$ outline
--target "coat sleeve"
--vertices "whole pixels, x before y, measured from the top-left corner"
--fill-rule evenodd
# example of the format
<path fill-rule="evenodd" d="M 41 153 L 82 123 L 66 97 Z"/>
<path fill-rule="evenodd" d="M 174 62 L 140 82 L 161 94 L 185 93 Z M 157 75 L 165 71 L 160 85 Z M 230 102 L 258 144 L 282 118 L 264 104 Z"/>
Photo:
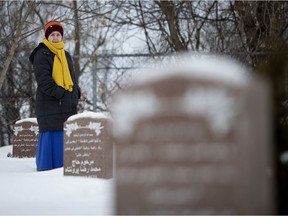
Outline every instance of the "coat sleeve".
<path fill-rule="evenodd" d="M 33 68 L 35 75 L 36 81 L 39 89 L 45 94 L 49 96 L 55 97 L 57 99 L 61 99 L 65 93 L 65 89 L 57 85 L 54 81 L 52 77 L 52 74 L 53 60 L 49 52 L 44 49 L 39 49 L 35 55 L 33 63 Z"/>
<path fill-rule="evenodd" d="M 81 95 L 81 90 L 80 86 L 79 86 L 77 81 L 75 72 L 73 64 L 73 61 L 71 56 L 69 52 L 65 51 L 69 66 L 70 74 L 72 78 L 73 82 L 76 87 L 77 92 L 78 96 L 78 99 L 80 99 Z"/>

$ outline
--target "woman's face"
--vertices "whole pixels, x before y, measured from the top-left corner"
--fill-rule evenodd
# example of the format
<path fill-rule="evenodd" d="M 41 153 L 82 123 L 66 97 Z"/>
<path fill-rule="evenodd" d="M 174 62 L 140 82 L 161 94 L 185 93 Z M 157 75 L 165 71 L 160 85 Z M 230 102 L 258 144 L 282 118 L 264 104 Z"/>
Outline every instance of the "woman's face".
<path fill-rule="evenodd" d="M 58 43 L 62 41 L 62 36 L 60 32 L 58 31 L 53 31 L 48 37 L 48 41 L 54 43 Z"/>

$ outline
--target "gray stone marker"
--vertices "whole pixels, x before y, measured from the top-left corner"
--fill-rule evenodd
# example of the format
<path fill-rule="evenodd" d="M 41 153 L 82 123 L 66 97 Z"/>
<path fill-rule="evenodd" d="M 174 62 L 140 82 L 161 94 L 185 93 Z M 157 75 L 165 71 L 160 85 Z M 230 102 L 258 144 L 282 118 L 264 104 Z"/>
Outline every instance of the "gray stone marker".
<path fill-rule="evenodd" d="M 113 141 L 110 130 L 111 120 L 101 113 L 85 112 L 70 117 L 64 124 L 64 175 L 95 177 L 108 179 L 113 177 Z"/>
<path fill-rule="evenodd" d="M 23 158 L 24 157 L 28 157 L 28 158 L 37 156 L 36 155 L 37 146 L 38 140 L 39 129 L 38 125 L 37 120 L 36 118 L 25 118 L 27 119 L 23 119 L 16 122 L 13 129 L 13 136 L 12 141 L 13 147 L 12 149 L 13 153 L 13 157 Z"/>
<path fill-rule="evenodd" d="M 132 80 L 132 85 L 115 96 L 113 107 L 114 131 L 116 139 L 116 214 L 124 215 L 129 214 L 266 214 L 275 214 L 274 180 L 272 157 L 270 124 L 269 90 L 265 84 L 249 76 L 247 70 L 231 60 L 222 57 L 208 56 L 198 56 L 188 57 L 184 56 L 177 61 L 176 57 L 174 65 L 141 73 Z"/>

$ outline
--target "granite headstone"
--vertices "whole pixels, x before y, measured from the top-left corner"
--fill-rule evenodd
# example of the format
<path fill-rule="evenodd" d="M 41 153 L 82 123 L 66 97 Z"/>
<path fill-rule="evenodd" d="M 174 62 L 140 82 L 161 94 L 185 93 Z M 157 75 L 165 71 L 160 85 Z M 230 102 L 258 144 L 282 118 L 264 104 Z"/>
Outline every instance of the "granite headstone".
<path fill-rule="evenodd" d="M 251 77 L 246 68 L 230 59 L 208 55 L 204 56 L 182 57 L 171 66 L 157 68 L 142 74 L 135 76 L 130 87 L 115 95 L 113 107 L 114 131 L 117 146 L 116 150 L 116 213 L 121 215 L 134 214 L 175 214 L 275 214 L 275 203 L 273 187 L 274 176 L 272 163 L 271 132 L 269 126 L 270 117 L 269 98 L 269 90 L 265 83 Z"/>
<path fill-rule="evenodd" d="M 13 153 L 13 157 L 23 158 L 24 157 L 28 157 L 28 158 L 37 156 L 36 155 L 37 146 L 39 130 L 38 124 L 36 118 L 26 118 L 21 120 L 20 120 L 15 123 L 13 129 L 13 136 L 12 141 L 13 147 L 12 149 Z"/>
<path fill-rule="evenodd" d="M 64 124 L 64 175 L 96 177 L 108 179 L 113 177 L 113 141 L 110 130 L 111 121 L 108 117 L 101 113 L 89 112 L 85 112 L 70 117 Z"/>

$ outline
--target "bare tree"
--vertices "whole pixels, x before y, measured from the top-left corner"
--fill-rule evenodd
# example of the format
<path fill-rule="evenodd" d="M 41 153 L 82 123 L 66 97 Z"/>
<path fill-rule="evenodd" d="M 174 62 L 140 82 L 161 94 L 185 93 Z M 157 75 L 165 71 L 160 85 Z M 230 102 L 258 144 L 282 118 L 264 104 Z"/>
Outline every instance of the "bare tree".
<path fill-rule="evenodd" d="M 31 32 L 26 31 L 26 24 L 29 16 L 35 6 L 35 2 L 7 2 L 1 2 L 1 13 L 5 14 L 1 20 L 1 26 L 3 26 L 0 34 L 1 58 L 3 62 L 2 65 L 4 65 L 1 69 L 0 84 L 1 88 L 0 99 L 0 108 L 2 115 L 0 120 L 1 128 L 1 145 L 6 145 L 10 143 L 12 131 L 12 126 L 20 117 L 20 108 L 24 97 L 29 97 L 28 91 L 31 90 L 31 82 L 25 82 L 27 78 L 31 78 L 30 74 L 26 74 L 25 67 L 19 66 L 24 62 L 21 58 L 21 53 L 25 52 L 25 50 L 21 44 Z M 28 75 L 24 76 L 24 74 Z"/>
<path fill-rule="evenodd" d="M 241 29 L 244 44 L 244 48 L 250 58 L 250 64 L 254 67 L 258 65 L 263 59 L 254 54 L 264 52 L 271 49 L 274 44 L 287 40 L 287 22 L 288 24 L 287 15 L 287 9 L 288 7 L 287 2 L 267 1 L 255 1 L 251 2 L 241 1 L 235 1 L 235 3 L 230 5 L 235 14 L 235 20 Z"/>
<path fill-rule="evenodd" d="M 10 26 L 12 27 L 11 29 L 12 31 L 10 35 L 10 43 L 11 47 L 10 47 L 8 55 L 5 61 L 4 66 L 1 71 L 0 82 L 0 89 L 1 89 L 7 72 L 11 63 L 13 57 L 15 53 L 15 51 L 18 45 L 19 40 L 21 39 L 21 35 L 23 28 L 23 26 L 25 23 L 34 6 L 34 2 L 32 1 L 28 1 L 30 2 L 23 2 L 21 3 L 20 12 L 20 16 L 14 16 L 17 14 L 15 13 L 11 16 L 18 17 L 20 18 L 16 20 L 11 18 L 14 18 L 12 17 L 7 17 L 13 21 L 15 25 L 16 26 Z M 8 7 L 13 7 L 13 1 L 11 4 L 7 6 L 9 10 L 10 8 Z M 23 18 L 22 16 L 22 12 L 24 11 Z M 15 30 L 15 34 L 13 33 Z"/>

